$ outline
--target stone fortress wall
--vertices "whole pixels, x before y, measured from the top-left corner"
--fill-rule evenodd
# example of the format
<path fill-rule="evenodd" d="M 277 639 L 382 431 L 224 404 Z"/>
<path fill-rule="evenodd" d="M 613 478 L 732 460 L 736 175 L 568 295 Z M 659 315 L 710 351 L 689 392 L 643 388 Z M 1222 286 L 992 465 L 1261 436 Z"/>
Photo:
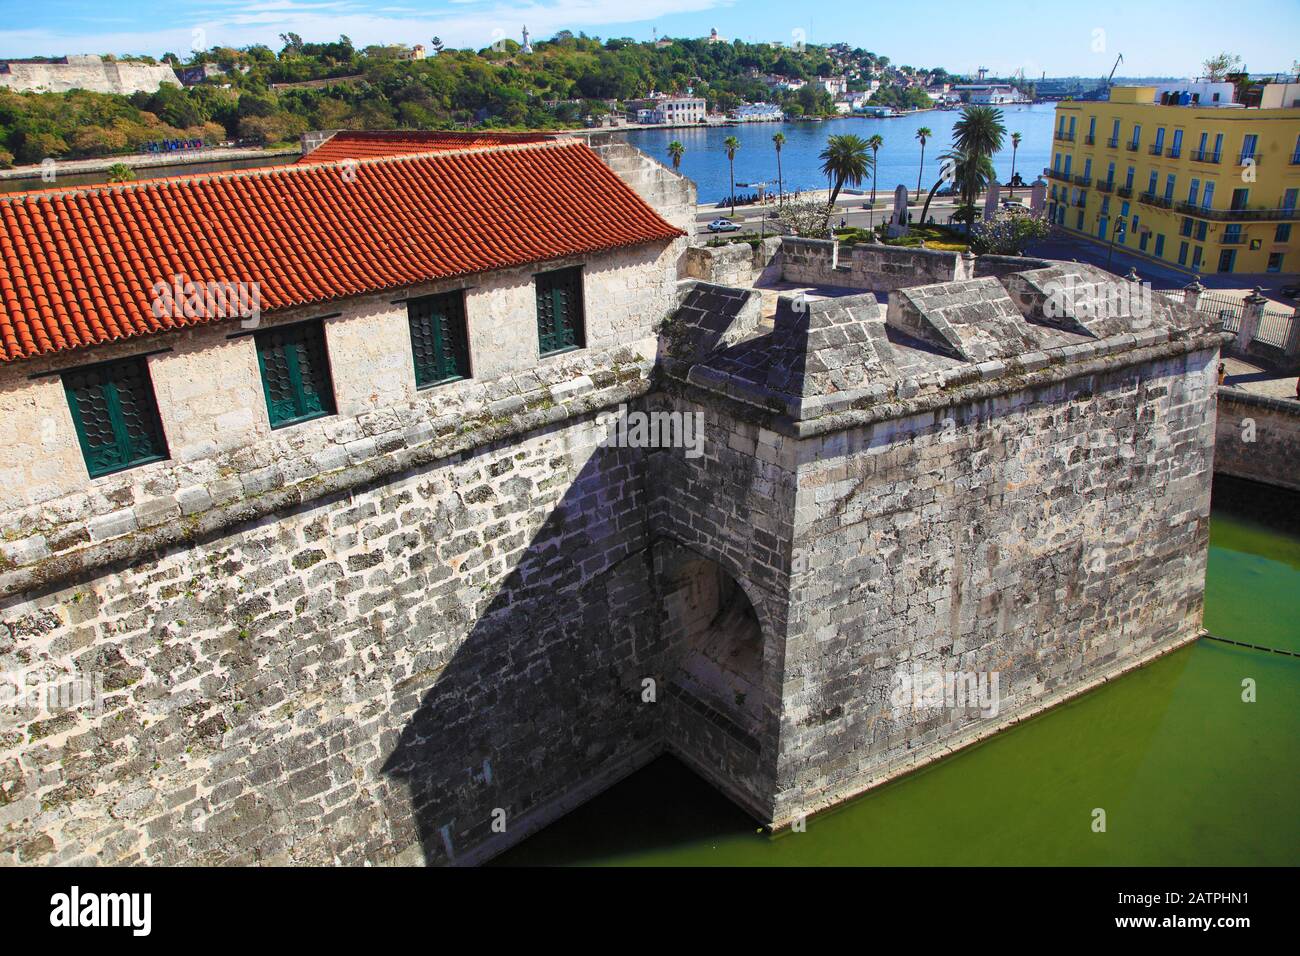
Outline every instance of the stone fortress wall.
<path fill-rule="evenodd" d="M 166 64 L 153 65 L 139 62 L 105 60 L 95 55 L 62 57 L 63 62 L 39 63 L 8 61 L 0 62 L 0 87 L 20 92 L 67 92 L 77 88 L 93 92 L 129 95 L 138 92 L 154 93 L 164 84 L 181 85 L 172 67 Z"/>
<path fill-rule="evenodd" d="M 1195 637 L 1199 624 L 1214 421 L 1213 367 L 1221 336 L 1173 305 L 1150 317 L 1048 317 L 1042 291 L 1068 268 L 1058 264 L 994 278 L 897 288 L 886 306 L 871 293 L 819 300 L 785 297 L 766 319 L 755 291 L 676 277 L 694 261 L 683 240 L 585 262 L 588 348 L 538 361 L 527 269 L 483 278 L 469 300 L 475 378 L 416 393 L 402 307 L 388 295 L 345 302 L 325 321 L 340 414 L 272 433 L 259 414 L 251 343 L 216 325 L 173 334 L 150 360 L 173 459 L 86 483 L 59 383 L 39 361 L 0 371 L 0 406 L 16 441 L 0 507 L 0 672 L 96 676 L 99 704 L 32 715 L 9 707 L 0 728 L 0 860 L 21 863 L 471 863 L 500 851 L 660 753 L 673 752 L 765 823 L 780 826 Z M 1003 673 L 1000 715 L 896 713 L 889 696 L 898 669 L 912 666 Z M 607 419 L 638 410 L 700 414 L 703 449 L 610 446 Z M 676 196 L 677 185 L 622 157 L 645 189 Z"/>

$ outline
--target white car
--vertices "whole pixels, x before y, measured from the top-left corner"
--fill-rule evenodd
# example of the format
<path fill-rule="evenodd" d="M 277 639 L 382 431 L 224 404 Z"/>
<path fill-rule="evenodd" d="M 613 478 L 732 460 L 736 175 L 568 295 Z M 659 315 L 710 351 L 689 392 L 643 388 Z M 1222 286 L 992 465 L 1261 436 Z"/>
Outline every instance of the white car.
<path fill-rule="evenodd" d="M 726 232 L 739 230 L 741 228 L 738 224 L 726 219 L 715 219 L 709 223 L 707 227 L 710 232 Z"/>

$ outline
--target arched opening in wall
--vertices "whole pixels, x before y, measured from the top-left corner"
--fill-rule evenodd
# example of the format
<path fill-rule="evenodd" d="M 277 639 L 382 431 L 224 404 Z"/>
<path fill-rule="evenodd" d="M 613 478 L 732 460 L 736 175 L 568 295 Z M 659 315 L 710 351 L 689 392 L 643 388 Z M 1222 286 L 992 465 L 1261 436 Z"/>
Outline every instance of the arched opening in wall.
<path fill-rule="evenodd" d="M 663 626 L 673 670 L 669 678 L 679 690 L 725 716 L 749 735 L 759 735 L 763 716 L 761 685 L 763 648 L 762 631 L 755 609 L 738 582 L 719 564 L 674 547 L 672 555 L 660 565 L 660 583 L 663 605 Z"/>

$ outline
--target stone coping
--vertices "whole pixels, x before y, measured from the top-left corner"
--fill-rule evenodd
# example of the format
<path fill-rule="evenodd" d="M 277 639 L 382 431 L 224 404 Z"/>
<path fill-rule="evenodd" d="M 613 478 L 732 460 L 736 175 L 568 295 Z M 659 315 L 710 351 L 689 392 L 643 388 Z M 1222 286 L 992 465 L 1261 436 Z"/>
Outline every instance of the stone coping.
<path fill-rule="evenodd" d="M 1300 417 L 1300 400 L 1294 399 L 1282 399 L 1270 396 L 1261 395 L 1238 388 L 1229 386 L 1217 386 L 1217 394 L 1220 399 L 1232 401 L 1260 408 L 1272 410 L 1295 416 Z M 1235 337 L 1230 333 L 1224 334 L 1229 337 Z"/>
<path fill-rule="evenodd" d="M 1035 352 L 1014 358 L 969 365 L 888 383 L 875 384 L 859 390 L 797 401 L 763 391 L 750 384 L 694 365 L 685 376 L 669 374 L 689 391 L 702 392 L 750 409 L 747 417 L 758 417 L 765 426 L 790 437 L 804 438 L 934 411 L 1090 375 L 1203 350 L 1218 350 L 1233 334 L 1217 331 L 1173 338 L 1167 329 L 1153 329 L 1145 332 Z"/>

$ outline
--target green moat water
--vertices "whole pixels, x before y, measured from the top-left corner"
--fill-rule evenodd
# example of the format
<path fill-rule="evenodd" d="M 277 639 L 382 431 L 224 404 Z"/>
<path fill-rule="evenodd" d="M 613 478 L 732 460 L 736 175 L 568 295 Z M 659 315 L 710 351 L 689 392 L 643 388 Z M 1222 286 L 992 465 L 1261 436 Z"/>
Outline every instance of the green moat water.
<path fill-rule="evenodd" d="M 1300 659 L 1202 639 L 1104 687 L 834 810 L 808 819 L 807 832 L 768 836 L 757 832 L 754 822 L 679 763 L 662 758 L 498 859 L 504 865 L 1292 865 L 1300 863 L 1300 816 L 1294 811 L 1300 788 Z M 1213 635 L 1300 652 L 1300 535 L 1222 504 L 1217 485 L 1207 580 L 1205 625 Z M 1092 811 L 1099 806 L 1107 812 L 1107 833 L 1091 832 Z M 1257 703 L 1242 703 L 1242 680 L 1256 681 Z"/>

